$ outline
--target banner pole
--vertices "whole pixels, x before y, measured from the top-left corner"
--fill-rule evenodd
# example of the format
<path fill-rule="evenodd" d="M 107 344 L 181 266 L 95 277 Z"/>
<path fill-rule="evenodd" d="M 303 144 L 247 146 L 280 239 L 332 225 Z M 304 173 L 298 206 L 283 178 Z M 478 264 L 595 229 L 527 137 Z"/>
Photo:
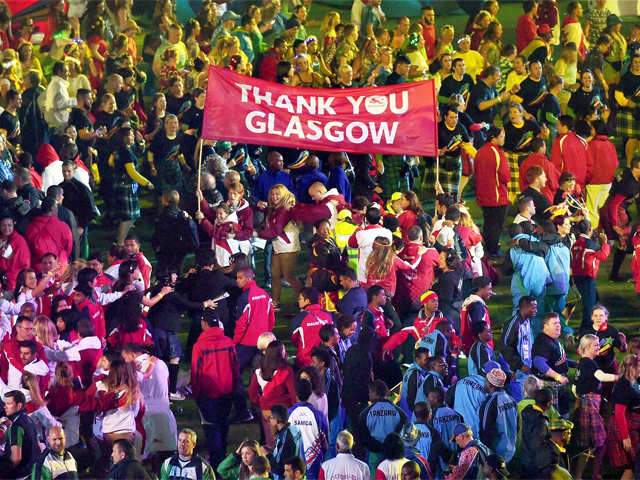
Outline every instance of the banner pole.
<path fill-rule="evenodd" d="M 202 158 L 203 142 L 203 138 L 201 138 L 199 144 L 198 164 L 197 177 L 197 190 L 201 192 L 201 174 Z M 198 199 L 197 212 L 201 214 L 201 203 Z"/>
<path fill-rule="evenodd" d="M 435 184 L 434 186 L 435 192 L 436 197 L 438 193 L 437 185 L 439 185 L 439 155 L 436 155 L 436 167 Z M 437 218 L 438 214 L 437 205 L 437 199 L 434 203 L 434 210 L 435 208 L 434 218 Z"/>

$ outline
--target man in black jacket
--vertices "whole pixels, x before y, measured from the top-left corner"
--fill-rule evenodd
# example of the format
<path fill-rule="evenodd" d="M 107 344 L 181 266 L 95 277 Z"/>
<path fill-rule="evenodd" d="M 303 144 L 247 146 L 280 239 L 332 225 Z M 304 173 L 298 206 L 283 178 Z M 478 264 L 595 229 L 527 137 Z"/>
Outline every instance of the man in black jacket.
<path fill-rule="evenodd" d="M 113 442 L 112 453 L 111 455 L 113 462 L 108 476 L 109 480 L 151 480 L 152 477 L 145 471 L 140 462 L 135 459 L 135 453 L 133 444 L 128 439 L 118 439 Z"/>
<path fill-rule="evenodd" d="M 63 195 L 62 205 L 68 209 L 75 215 L 78 226 L 77 231 L 80 238 L 80 253 L 82 257 L 88 256 L 88 227 L 91 221 L 96 217 L 98 213 L 91 190 L 84 184 L 75 178 L 76 166 L 74 160 L 65 160 L 62 165 L 62 174 L 64 181 L 58 185 L 63 191 Z"/>
<path fill-rule="evenodd" d="M 522 410 L 522 431 L 521 435 L 522 441 L 519 456 L 522 460 L 523 471 L 530 478 L 551 478 L 551 470 L 559 463 L 549 436 L 549 419 L 544 413 L 552 404 L 552 393 L 547 389 L 540 389 L 534 393 L 535 404 L 529 405 Z"/>
<path fill-rule="evenodd" d="M 191 270 L 185 278 L 181 280 L 177 286 L 178 291 L 188 296 L 190 301 L 202 301 L 212 298 L 217 298 L 222 295 L 238 288 L 234 279 L 226 275 L 220 270 L 216 269 L 215 254 L 212 250 L 198 250 L 196 257 L 196 268 Z M 236 319 L 232 318 L 231 305 L 228 298 L 222 298 L 217 301 L 217 307 L 213 309 L 200 310 L 191 312 L 192 321 L 186 346 L 187 354 L 187 359 L 190 359 L 190 353 L 201 332 L 201 320 L 206 320 L 208 316 L 216 316 L 223 325 L 226 336 L 233 337 Z"/>
<path fill-rule="evenodd" d="M 165 190 L 162 195 L 163 213 L 157 217 L 152 242 L 160 268 L 167 268 L 180 272 L 185 256 L 190 252 L 194 251 L 198 246 L 196 225 L 190 223 L 190 216 L 183 210 L 179 209 L 180 195 L 176 190 Z"/>

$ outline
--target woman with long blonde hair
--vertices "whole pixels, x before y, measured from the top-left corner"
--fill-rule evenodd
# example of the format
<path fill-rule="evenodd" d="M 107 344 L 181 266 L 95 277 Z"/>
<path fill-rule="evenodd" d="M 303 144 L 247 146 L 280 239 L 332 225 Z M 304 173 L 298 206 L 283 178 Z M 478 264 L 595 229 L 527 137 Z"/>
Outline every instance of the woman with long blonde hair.
<path fill-rule="evenodd" d="M 69 296 L 72 292 L 74 287 L 77 283 L 77 275 L 80 270 L 87 267 L 87 261 L 82 258 L 77 258 L 70 264 L 66 268 L 62 276 L 61 280 L 62 286 L 62 290 Z"/>
<path fill-rule="evenodd" d="M 320 47 L 323 52 L 334 42 L 336 41 L 336 34 L 335 27 L 342 22 L 341 21 L 340 13 L 332 10 L 327 13 L 323 19 L 321 23 L 320 32 Z"/>
<path fill-rule="evenodd" d="M 294 273 L 294 269 L 300 249 L 299 234 L 299 229 L 292 217 L 291 212 L 296 203 L 294 194 L 281 184 L 276 184 L 269 190 L 267 209 L 267 214 L 264 228 L 258 233 L 261 238 L 272 240 L 273 252 L 271 262 L 272 284 L 272 295 L 274 303 L 274 308 L 279 309 L 282 275 L 286 279 L 297 294 L 302 287 Z"/>
<path fill-rule="evenodd" d="M 366 262 L 366 283 L 363 287 L 368 288 L 374 285 L 379 285 L 383 287 L 389 298 L 394 297 L 396 290 L 397 272 L 412 270 L 416 268 L 420 261 L 422 253 L 426 251 L 425 247 L 420 247 L 418 258 L 414 264 L 410 264 L 406 262 L 398 257 L 391 241 L 384 237 L 376 237 L 372 246 L 372 250 Z"/>

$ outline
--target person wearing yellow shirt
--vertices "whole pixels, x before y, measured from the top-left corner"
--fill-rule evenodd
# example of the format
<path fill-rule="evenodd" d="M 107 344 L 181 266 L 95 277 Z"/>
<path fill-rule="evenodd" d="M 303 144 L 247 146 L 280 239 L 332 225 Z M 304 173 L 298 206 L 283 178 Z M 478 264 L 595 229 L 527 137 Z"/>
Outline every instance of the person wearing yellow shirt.
<path fill-rule="evenodd" d="M 513 62 L 513 70 L 509 74 L 507 78 L 505 89 L 508 91 L 512 91 L 513 87 L 519 84 L 527 78 L 528 74 L 526 68 L 526 58 L 521 55 L 517 55 Z"/>
<path fill-rule="evenodd" d="M 471 44 L 471 40 L 469 36 L 465 35 L 458 40 L 458 45 L 459 51 L 454 54 L 452 58 L 460 58 L 465 59 L 466 71 L 472 78 L 475 82 L 478 75 L 482 73 L 485 65 L 485 60 L 479 52 L 470 49 Z"/>

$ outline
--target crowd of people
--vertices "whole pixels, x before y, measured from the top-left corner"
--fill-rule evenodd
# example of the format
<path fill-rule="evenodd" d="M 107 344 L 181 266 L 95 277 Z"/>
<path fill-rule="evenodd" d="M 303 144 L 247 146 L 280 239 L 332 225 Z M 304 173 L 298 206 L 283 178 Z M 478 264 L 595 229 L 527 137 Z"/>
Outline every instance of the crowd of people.
<path fill-rule="evenodd" d="M 640 477 L 640 340 L 619 332 L 596 288 L 600 264 L 613 256 L 609 280 L 616 282 L 628 253 L 636 292 L 640 292 L 640 232 L 630 210 L 640 191 L 640 23 L 623 32 L 622 20 L 598 0 L 585 15 L 581 2 L 571 1 L 564 16 L 555 0 L 525 1 L 516 25 L 516 44 L 503 44 L 499 1 L 463 2 L 471 15 L 464 32 L 438 23 L 435 7 L 425 6 L 419 19 L 403 17 L 388 31 L 382 0 L 354 0 L 350 19 L 330 10 L 321 21 L 318 36 L 310 35 L 312 1 L 204 2 L 197 16 L 180 25 L 174 1 L 140 2 L 125 0 L 54 0 L 36 30 L 31 16 L 13 17 L 7 3 L 0 3 L 0 285 L 0 391 L 4 413 L 0 421 L 0 477 L 20 479 L 110 478 L 344 480 L 552 478 L 602 478 L 603 472 L 627 479 Z M 209 64 L 285 85 L 318 88 L 372 87 L 433 79 L 438 96 L 438 158 L 312 151 L 201 139 Z M 512 315 L 491 321 L 493 286 L 504 276 L 511 276 Z M 153 219 L 152 256 L 145 255 L 135 229 L 143 196 L 144 213 Z M 200 416 L 179 431 L 173 411 L 191 396 Z M 230 425 L 252 423 L 257 438 L 228 446 Z M 472 216 L 474 202 L 482 211 L 482 222 Z M 285 304 L 291 288 L 298 307 Z M 105 230 L 112 245 L 100 251 Z M 569 326 L 578 305 L 577 330 Z M 197 454 L 197 430 L 205 434 Z M 576 348 L 579 361 L 566 357 Z"/>

